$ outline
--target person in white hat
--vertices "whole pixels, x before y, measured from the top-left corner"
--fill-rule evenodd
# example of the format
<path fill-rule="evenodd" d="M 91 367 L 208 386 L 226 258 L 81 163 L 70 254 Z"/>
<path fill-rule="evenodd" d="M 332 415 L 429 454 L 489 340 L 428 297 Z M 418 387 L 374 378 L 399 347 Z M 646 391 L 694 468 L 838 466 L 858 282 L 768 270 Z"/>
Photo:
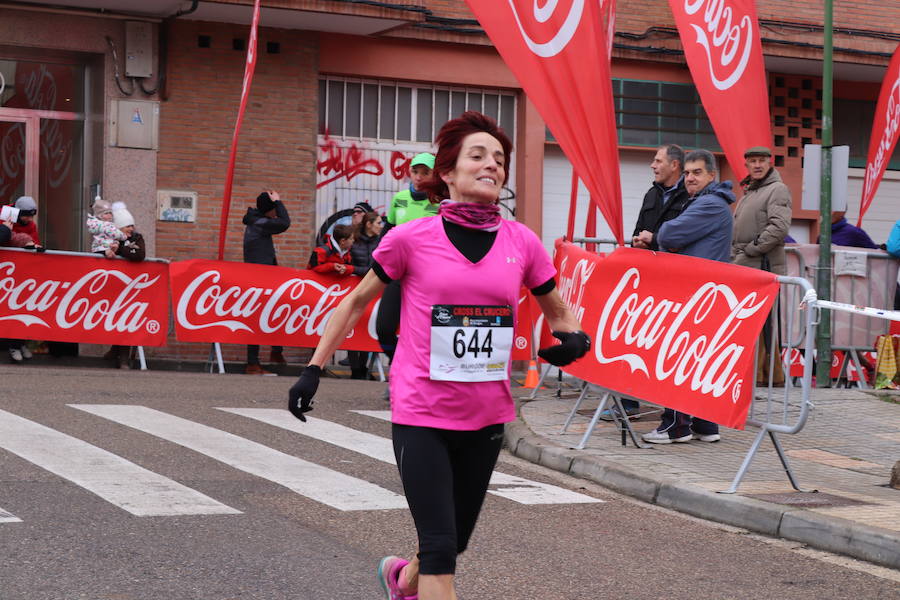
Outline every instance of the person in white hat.
<path fill-rule="evenodd" d="M 136 262 L 144 260 L 145 256 L 145 243 L 142 235 L 135 231 L 135 220 L 123 202 L 114 202 L 111 207 L 112 223 L 126 238 L 119 242 L 112 256 L 106 255 L 111 258 L 119 256 L 129 261 Z M 114 345 L 104 354 L 104 358 L 112 364 L 113 368 L 130 369 L 131 346 Z"/>

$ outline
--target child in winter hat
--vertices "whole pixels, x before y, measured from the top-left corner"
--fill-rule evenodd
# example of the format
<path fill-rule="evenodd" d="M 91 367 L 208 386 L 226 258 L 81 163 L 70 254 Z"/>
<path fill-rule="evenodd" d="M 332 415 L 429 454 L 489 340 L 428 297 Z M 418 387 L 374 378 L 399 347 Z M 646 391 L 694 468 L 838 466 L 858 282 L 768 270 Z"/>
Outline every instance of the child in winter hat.
<path fill-rule="evenodd" d="M 120 241 L 124 241 L 128 237 L 113 223 L 113 210 L 109 203 L 103 200 L 97 196 L 92 207 L 92 212 L 87 219 L 87 228 L 93 237 L 92 241 L 91 252 L 102 254 L 108 257 L 114 257 Z"/>

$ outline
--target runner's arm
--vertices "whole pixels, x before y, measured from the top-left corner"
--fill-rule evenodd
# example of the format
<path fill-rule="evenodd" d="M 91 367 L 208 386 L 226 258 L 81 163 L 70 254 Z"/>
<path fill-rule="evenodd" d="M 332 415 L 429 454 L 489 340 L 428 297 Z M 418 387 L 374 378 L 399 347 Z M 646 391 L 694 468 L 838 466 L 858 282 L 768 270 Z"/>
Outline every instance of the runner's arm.
<path fill-rule="evenodd" d="M 549 292 L 535 297 L 543 313 L 551 331 L 559 331 L 572 332 L 581 330 L 581 325 L 570 309 L 563 301 L 557 289 L 554 289 Z"/>
<path fill-rule="evenodd" d="M 332 355 L 363 314 L 367 305 L 384 290 L 386 284 L 380 280 L 374 271 L 370 270 L 360 283 L 339 305 L 329 319 L 324 332 L 309 364 L 323 367 L 325 363 Z"/>

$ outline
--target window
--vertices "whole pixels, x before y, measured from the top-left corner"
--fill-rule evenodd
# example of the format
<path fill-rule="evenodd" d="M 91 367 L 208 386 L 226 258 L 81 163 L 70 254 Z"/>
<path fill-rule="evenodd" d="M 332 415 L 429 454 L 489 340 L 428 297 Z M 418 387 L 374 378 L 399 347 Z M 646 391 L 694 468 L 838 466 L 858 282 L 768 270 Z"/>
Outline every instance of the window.
<path fill-rule="evenodd" d="M 319 81 L 319 135 L 358 139 L 366 138 L 384 141 L 432 142 L 440 127 L 448 120 L 456 117 L 466 110 L 476 110 L 495 118 L 511 139 L 515 139 L 515 93 L 498 90 L 414 85 L 403 83 L 327 77 Z"/>
<path fill-rule="evenodd" d="M 694 86 L 687 84 L 621 79 L 612 80 L 618 139 L 618 143 L 623 146 L 657 147 L 663 144 L 674 143 L 689 148 L 703 148 L 715 151 L 721 150 Z M 553 140 L 552 134 L 548 131 L 547 140 Z"/>
<path fill-rule="evenodd" d="M 877 103 L 873 101 L 854 100 L 834 98 L 833 103 L 833 137 L 835 145 L 848 145 L 850 148 L 849 167 L 865 168 L 866 164 L 873 122 Z M 887 169 L 894 170 L 900 170 L 900 143 L 895 148 Z"/>

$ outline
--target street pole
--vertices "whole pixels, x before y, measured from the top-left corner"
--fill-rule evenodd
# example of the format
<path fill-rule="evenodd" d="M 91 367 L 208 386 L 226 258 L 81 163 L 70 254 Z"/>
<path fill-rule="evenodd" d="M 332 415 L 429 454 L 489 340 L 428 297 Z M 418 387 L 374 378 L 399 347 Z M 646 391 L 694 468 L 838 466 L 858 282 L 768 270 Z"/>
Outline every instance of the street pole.
<path fill-rule="evenodd" d="M 819 258 L 816 288 L 819 299 L 830 300 L 831 282 L 831 223 L 832 201 L 832 151 L 833 139 L 832 122 L 833 98 L 833 0 L 824 0 L 825 5 L 824 24 L 822 112 L 822 157 Z M 830 373 L 832 356 L 831 347 L 831 310 L 821 309 L 821 316 L 816 339 L 817 357 L 816 374 L 817 388 L 830 387 Z"/>

